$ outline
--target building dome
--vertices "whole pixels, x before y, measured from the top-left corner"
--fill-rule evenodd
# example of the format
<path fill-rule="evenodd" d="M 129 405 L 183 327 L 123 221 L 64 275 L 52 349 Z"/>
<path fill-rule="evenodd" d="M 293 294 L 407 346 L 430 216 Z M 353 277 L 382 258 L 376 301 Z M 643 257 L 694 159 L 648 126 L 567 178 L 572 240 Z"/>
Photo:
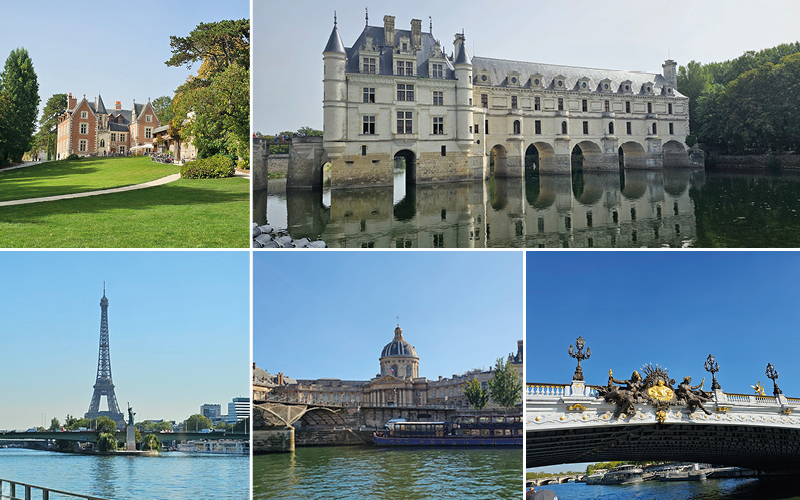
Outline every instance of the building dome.
<path fill-rule="evenodd" d="M 395 331 L 395 336 L 393 340 L 384 347 L 381 354 L 381 358 L 392 357 L 411 357 L 418 358 L 414 347 L 405 340 L 402 335 L 402 330 L 398 325 Z"/>

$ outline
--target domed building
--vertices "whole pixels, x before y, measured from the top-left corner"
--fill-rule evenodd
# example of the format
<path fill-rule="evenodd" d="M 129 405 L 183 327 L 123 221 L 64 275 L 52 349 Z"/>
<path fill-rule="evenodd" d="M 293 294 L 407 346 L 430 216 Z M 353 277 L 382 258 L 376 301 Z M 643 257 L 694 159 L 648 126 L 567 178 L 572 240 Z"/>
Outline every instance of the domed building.
<path fill-rule="evenodd" d="M 418 369 L 419 361 L 415 348 L 404 339 L 402 333 L 399 323 L 394 332 L 395 336 L 393 340 L 383 348 L 380 359 L 381 371 L 381 375 L 392 375 L 399 378 L 410 379 L 417 378 L 419 373 Z"/>

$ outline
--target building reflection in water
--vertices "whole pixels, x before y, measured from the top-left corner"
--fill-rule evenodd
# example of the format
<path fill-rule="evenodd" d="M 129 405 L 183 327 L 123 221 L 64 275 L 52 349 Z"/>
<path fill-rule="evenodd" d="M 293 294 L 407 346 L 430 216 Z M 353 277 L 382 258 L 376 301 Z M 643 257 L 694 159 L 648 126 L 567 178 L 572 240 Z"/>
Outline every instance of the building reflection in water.
<path fill-rule="evenodd" d="M 684 168 L 659 171 L 631 170 L 620 172 L 578 172 L 572 176 L 554 175 L 531 176 L 524 179 L 491 179 L 485 182 L 472 182 L 406 186 L 404 197 L 398 201 L 397 190 L 391 187 L 352 190 L 286 191 L 284 181 L 271 181 L 267 190 L 255 193 L 254 212 L 256 222 L 262 224 L 267 221 L 278 229 L 288 230 L 293 238 L 321 238 L 331 247 L 366 248 L 451 248 L 476 247 L 584 248 L 673 247 L 687 246 L 696 236 L 695 209 L 689 194 L 690 186 L 696 187 L 704 182 L 704 171 Z"/>

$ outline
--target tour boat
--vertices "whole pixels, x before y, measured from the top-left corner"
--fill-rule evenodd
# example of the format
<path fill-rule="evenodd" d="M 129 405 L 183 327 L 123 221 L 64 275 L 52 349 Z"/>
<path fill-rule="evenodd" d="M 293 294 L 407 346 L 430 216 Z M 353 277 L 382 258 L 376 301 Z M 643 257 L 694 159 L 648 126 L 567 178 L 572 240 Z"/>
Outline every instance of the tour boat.
<path fill-rule="evenodd" d="M 637 466 L 631 465 L 621 465 L 611 471 L 606 473 L 601 480 L 601 484 L 606 485 L 613 485 L 634 483 L 643 481 L 643 470 Z"/>
<path fill-rule="evenodd" d="M 249 455 L 249 442 L 240 440 L 201 440 L 197 441 L 189 441 L 185 443 L 179 443 L 177 446 L 177 451 L 190 453 L 207 454 L 245 455 Z"/>
<path fill-rule="evenodd" d="M 457 416 L 453 422 L 393 422 L 386 431 L 374 432 L 374 443 L 379 446 L 522 446 L 523 433 L 521 416 L 488 415 L 484 416 Z"/>
<path fill-rule="evenodd" d="M 586 477 L 586 485 L 597 485 L 601 484 L 601 480 L 608 471 L 607 469 L 596 469 L 593 473 Z"/>

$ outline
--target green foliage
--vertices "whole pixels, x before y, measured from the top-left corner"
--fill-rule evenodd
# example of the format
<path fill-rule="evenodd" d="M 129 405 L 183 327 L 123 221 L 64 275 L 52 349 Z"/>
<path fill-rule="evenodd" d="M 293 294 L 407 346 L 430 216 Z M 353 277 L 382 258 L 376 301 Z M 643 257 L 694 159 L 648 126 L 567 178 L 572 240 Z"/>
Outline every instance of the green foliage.
<path fill-rule="evenodd" d="M 237 423 L 233 425 L 232 431 L 235 432 L 241 432 L 239 433 L 249 432 L 250 427 L 249 422 L 250 422 L 249 417 L 241 420 L 237 421 Z"/>
<path fill-rule="evenodd" d="M 70 161 L 75 160 L 79 160 L 80 158 L 79 154 L 73 153 L 68 156 L 67 156 L 66 160 Z"/>
<path fill-rule="evenodd" d="M 182 178 L 191 179 L 202 179 L 223 178 L 233 176 L 235 171 L 234 166 L 235 164 L 233 160 L 226 156 L 220 155 L 216 155 L 212 157 L 189 162 L 181 166 L 180 172 Z"/>
<path fill-rule="evenodd" d="M 59 422 L 58 418 L 54 417 L 51 419 L 51 423 L 50 426 L 48 430 L 52 431 L 53 432 L 60 430 L 61 426 L 60 422 Z"/>
<path fill-rule="evenodd" d="M 319 137 L 323 136 L 323 131 L 314 129 L 310 127 L 301 127 L 297 132 L 298 134 L 303 135 L 310 137 Z"/>
<path fill-rule="evenodd" d="M 200 62 L 209 67 L 200 69 L 206 72 L 221 71 L 230 65 L 237 64 L 243 67 L 249 67 L 250 59 L 250 22 L 247 18 L 239 20 L 227 20 L 211 23 L 201 23 L 186 37 L 170 36 L 170 43 L 173 56 L 164 64 L 175 67 L 186 66 L 190 69 L 194 63 Z"/>
<path fill-rule="evenodd" d="M 158 118 L 161 125 L 166 125 L 173 119 L 174 115 L 173 106 L 172 108 L 173 101 L 172 97 L 166 96 L 160 96 L 152 101 L 151 104 Z"/>
<path fill-rule="evenodd" d="M 155 450 L 160 452 L 162 449 L 162 445 L 159 439 L 156 435 L 152 434 L 147 434 L 142 440 L 141 446 L 141 450 L 145 451 L 150 450 Z"/>
<path fill-rule="evenodd" d="M 227 423 L 225 422 L 221 421 L 214 425 L 214 429 L 228 431 L 232 431 L 234 426 L 235 425 Z"/>
<path fill-rule="evenodd" d="M 118 446 L 117 441 L 114 434 L 108 433 L 101 433 L 98 438 L 97 443 L 98 450 L 101 452 L 111 452 L 116 451 Z"/>
<path fill-rule="evenodd" d="M 66 429 L 70 431 L 79 429 L 80 428 L 86 428 L 88 429 L 91 425 L 91 421 L 86 418 L 80 418 L 76 419 L 68 415 L 67 418 L 67 422 L 65 425 Z"/>
<path fill-rule="evenodd" d="M 487 392 L 479 381 L 474 378 L 467 383 L 463 384 L 463 391 L 465 396 L 469 402 L 475 409 L 480 410 L 488 404 L 489 396 Z"/>
<path fill-rule="evenodd" d="M 0 135 L 3 139 L 0 143 L 0 165 L 11 162 L 20 162 L 24 153 L 30 150 L 33 140 L 40 99 L 38 93 L 38 80 L 29 55 L 25 48 L 17 48 L 11 52 L 5 63 L 4 71 L 0 75 Z"/>
<path fill-rule="evenodd" d="M 147 421 L 136 423 L 135 425 L 137 430 L 149 432 L 156 431 L 172 431 L 172 425 L 168 422 L 164 421 L 160 422 L 154 422 L 149 420 L 145 420 Z"/>
<path fill-rule="evenodd" d="M 677 88 L 679 92 L 685 95 L 689 98 L 689 108 L 690 130 L 696 130 L 697 124 L 697 115 L 696 108 L 697 100 L 700 96 L 709 86 L 711 82 L 711 77 L 706 67 L 695 61 L 690 61 L 686 67 L 680 66 L 677 77 Z"/>
<path fill-rule="evenodd" d="M 686 136 L 685 143 L 689 148 L 693 147 L 697 142 L 697 138 L 694 134 L 690 134 Z"/>
<path fill-rule="evenodd" d="M 499 405 L 506 408 L 512 408 L 522 397 L 522 383 L 518 374 L 514 366 L 503 358 L 498 358 L 495 368 L 493 378 L 488 381 L 489 389 L 489 393 L 492 399 Z"/>
<path fill-rule="evenodd" d="M 184 424 L 184 431 L 190 432 L 191 431 L 198 431 L 204 429 L 210 429 L 213 427 L 212 422 L 209 418 L 204 416 L 200 414 L 194 414 L 187 419 Z"/>
<path fill-rule="evenodd" d="M 35 146 L 35 150 L 45 149 L 47 152 L 47 159 L 51 159 L 55 157 L 57 138 L 58 117 L 63 114 L 68 105 L 68 101 L 67 94 L 54 94 L 46 103 L 39 121 L 40 129 L 36 136 Z"/>
<path fill-rule="evenodd" d="M 112 434 L 116 432 L 117 428 L 116 423 L 108 417 L 104 416 L 101 416 L 92 421 L 91 428 L 95 429 L 97 433 L 102 434 L 108 433 Z"/>

